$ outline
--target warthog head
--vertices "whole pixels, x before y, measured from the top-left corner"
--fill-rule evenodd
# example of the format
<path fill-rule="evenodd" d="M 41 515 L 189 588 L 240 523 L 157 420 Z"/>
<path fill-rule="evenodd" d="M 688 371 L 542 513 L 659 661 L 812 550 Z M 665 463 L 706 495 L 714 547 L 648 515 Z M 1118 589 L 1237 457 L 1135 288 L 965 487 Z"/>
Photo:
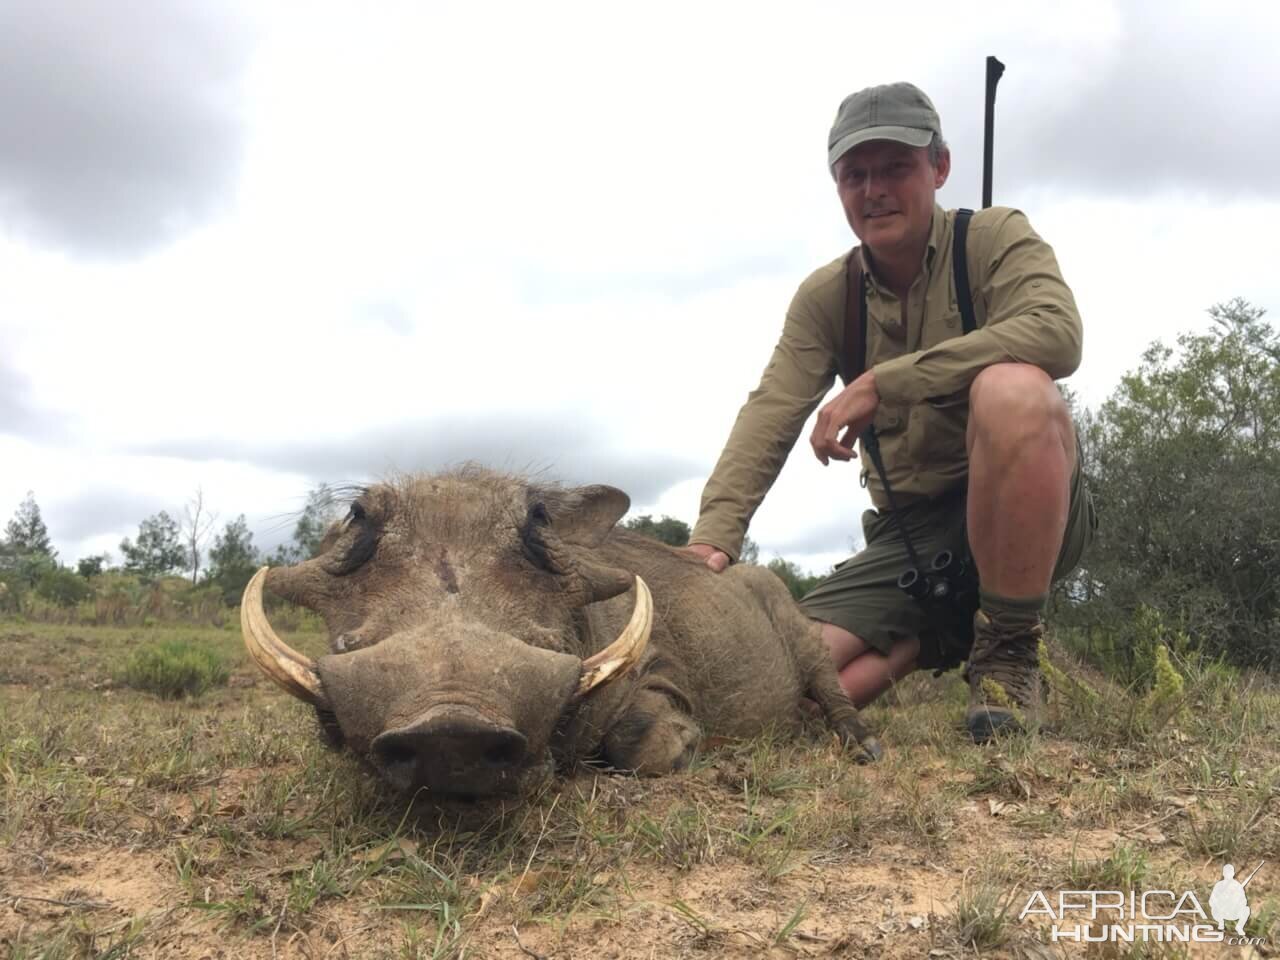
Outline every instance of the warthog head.
<path fill-rule="evenodd" d="M 330 742 L 352 748 L 398 788 L 446 794 L 482 795 L 524 792 L 552 771 L 552 744 L 558 726 L 590 692 L 636 663 L 648 639 L 653 609 L 646 586 L 628 572 L 600 564 L 592 552 L 629 506 L 627 495 L 611 487 L 539 488 L 519 479 L 468 467 L 450 474 L 408 478 L 362 490 L 344 519 L 330 528 L 315 558 L 292 567 L 260 570 L 246 589 L 241 613 L 246 644 L 257 665 L 283 689 L 314 706 Z M 318 612 L 328 625 L 332 654 L 313 661 L 288 647 L 273 632 L 262 609 L 262 586 Z M 635 584 L 636 604 L 629 624 L 618 638 L 591 638 L 582 610 L 587 604 L 619 595 Z"/>

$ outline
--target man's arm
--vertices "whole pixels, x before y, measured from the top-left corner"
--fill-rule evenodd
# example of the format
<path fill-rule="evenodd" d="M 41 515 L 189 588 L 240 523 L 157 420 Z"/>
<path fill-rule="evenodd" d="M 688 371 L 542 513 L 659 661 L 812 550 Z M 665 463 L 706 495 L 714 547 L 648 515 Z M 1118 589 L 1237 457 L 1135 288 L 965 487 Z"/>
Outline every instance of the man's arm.
<path fill-rule="evenodd" d="M 1064 282 L 1051 247 L 1036 234 L 1021 211 L 999 208 L 976 214 L 969 234 L 971 267 L 976 265 L 974 295 L 986 303 L 986 323 L 975 332 L 875 365 L 876 387 L 884 404 L 909 405 L 964 390 L 981 370 L 995 363 L 1018 362 L 1036 365 L 1056 380 L 1070 375 L 1079 366 L 1082 343 L 1082 324 L 1072 293 Z"/>
<path fill-rule="evenodd" d="M 739 413 L 727 443 L 703 491 L 699 519 L 690 538 L 691 545 L 706 544 L 734 559 L 738 557 L 751 518 L 774 482 L 806 420 L 828 390 L 834 378 L 837 345 L 829 306 L 814 291 L 813 277 L 800 287 L 788 311 L 783 331 L 757 388 L 751 392 Z"/>

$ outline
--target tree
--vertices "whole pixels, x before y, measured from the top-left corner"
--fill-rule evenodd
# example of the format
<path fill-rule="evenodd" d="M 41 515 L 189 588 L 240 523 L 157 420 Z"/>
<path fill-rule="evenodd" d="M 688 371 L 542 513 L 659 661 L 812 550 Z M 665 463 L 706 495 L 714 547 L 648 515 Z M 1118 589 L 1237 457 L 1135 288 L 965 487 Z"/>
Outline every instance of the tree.
<path fill-rule="evenodd" d="M 192 585 L 196 585 L 202 557 L 203 546 L 217 518 L 217 514 L 209 511 L 204 505 L 202 488 L 198 486 L 195 494 L 184 507 L 184 514 L 181 527 L 182 537 L 185 546 L 187 567 L 191 570 Z"/>
<path fill-rule="evenodd" d="M 270 554 L 265 557 L 265 563 L 273 567 L 288 566 L 302 561 L 296 545 L 289 543 L 280 543 Z"/>
<path fill-rule="evenodd" d="M 298 516 L 292 536 L 292 544 L 281 544 L 268 558 L 271 565 L 288 565 L 304 561 L 313 557 L 318 553 L 320 544 L 330 525 L 341 517 L 343 502 L 335 490 L 323 481 L 308 493 L 306 504 Z"/>
<path fill-rule="evenodd" d="M 1142 603 L 1151 607 L 1173 628 L 1185 631 L 1202 650 L 1243 663 L 1280 664 L 1280 446 L 1280 337 L 1263 319 L 1264 311 L 1239 298 L 1209 309 L 1214 324 L 1210 333 L 1179 336 L 1176 350 L 1156 342 L 1144 354 L 1138 369 L 1126 375 L 1096 417 L 1083 417 L 1084 466 L 1089 473 L 1101 521 L 1099 535 L 1073 588 L 1076 613 L 1092 624 L 1130 623 Z"/>
<path fill-rule="evenodd" d="M 675 547 L 687 546 L 692 532 L 688 524 L 675 518 L 665 515 L 655 522 L 652 515 L 646 514 L 624 521 L 623 527 Z M 759 547 L 750 537 L 745 537 L 738 563 L 753 564 L 758 563 Z"/>
<path fill-rule="evenodd" d="M 92 589 L 85 579 L 68 568 L 53 566 L 43 571 L 35 583 L 35 592 L 44 599 L 60 607 L 67 608 L 73 607 L 91 596 Z"/>
<path fill-rule="evenodd" d="M 52 547 L 48 532 L 32 493 L 28 492 L 27 496 L 5 527 L 4 537 L 0 539 L 0 581 L 5 584 L 4 596 L 0 597 L 0 606 L 20 610 L 26 593 L 37 584 L 43 574 L 57 567 L 56 554 Z"/>
<path fill-rule="evenodd" d="M 28 491 L 26 498 L 19 506 L 12 519 L 6 524 L 4 541 L 13 550 L 22 554 L 38 554 L 52 559 L 57 555 L 53 549 L 48 532 L 32 492 Z"/>
<path fill-rule="evenodd" d="M 821 575 L 803 573 L 798 565 L 779 556 L 767 562 L 767 568 L 780 578 L 788 588 L 794 598 L 798 600 L 802 598 L 816 586 L 822 579 Z"/>
<path fill-rule="evenodd" d="M 215 539 L 209 555 L 208 581 L 219 587 L 226 602 L 233 604 L 237 603 L 245 587 L 260 564 L 260 554 L 252 542 L 252 534 L 248 528 L 245 516 L 241 514 L 233 521 L 228 522 L 221 533 Z"/>
<path fill-rule="evenodd" d="M 111 556 L 106 552 L 82 558 L 77 562 L 77 573 L 84 578 L 100 575 L 110 566 Z"/>
<path fill-rule="evenodd" d="M 185 568 L 187 554 L 181 539 L 178 525 L 164 510 L 141 521 L 136 544 L 127 538 L 121 542 L 120 548 L 124 556 L 124 570 L 151 579 Z"/>
<path fill-rule="evenodd" d="M 675 547 L 687 546 L 691 531 L 689 525 L 675 518 L 665 515 L 655 522 L 650 514 L 636 517 L 624 522 L 623 527 Z"/>

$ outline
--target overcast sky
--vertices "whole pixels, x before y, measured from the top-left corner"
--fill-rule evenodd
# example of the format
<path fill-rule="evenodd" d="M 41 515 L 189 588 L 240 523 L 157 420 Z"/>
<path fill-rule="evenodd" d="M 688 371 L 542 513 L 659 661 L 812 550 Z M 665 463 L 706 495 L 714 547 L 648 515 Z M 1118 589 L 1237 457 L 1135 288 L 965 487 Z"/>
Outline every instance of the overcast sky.
<path fill-rule="evenodd" d="M 995 200 L 1022 209 L 1055 250 L 1085 318 L 1084 363 L 1069 383 L 1091 407 L 1103 402 L 1150 341 L 1205 327 L 1208 306 L 1240 295 L 1280 317 L 1275 225 L 1279 221 L 1280 5 L 1257 3 L 915 3 L 898 11 L 862 4 L 261 4 L 0 2 L 0 523 L 33 490 L 63 561 L 117 547 L 144 516 L 164 508 L 176 515 L 198 485 L 223 522 L 245 512 L 261 547 L 280 541 L 310 487 L 469 460 L 627 489 L 635 510 L 696 520 L 699 492 L 746 394 L 757 382 L 798 282 L 853 243 L 824 163 L 827 131 L 841 98 L 862 86 L 908 78 L 933 96 L 953 149 L 953 175 L 939 197 L 945 207 L 980 205 L 983 57 L 993 52 L 1007 64 L 997 106 Z M 867 501 L 853 465 L 819 466 L 802 439 L 750 530 L 763 549 L 819 571 L 847 555 Z"/>

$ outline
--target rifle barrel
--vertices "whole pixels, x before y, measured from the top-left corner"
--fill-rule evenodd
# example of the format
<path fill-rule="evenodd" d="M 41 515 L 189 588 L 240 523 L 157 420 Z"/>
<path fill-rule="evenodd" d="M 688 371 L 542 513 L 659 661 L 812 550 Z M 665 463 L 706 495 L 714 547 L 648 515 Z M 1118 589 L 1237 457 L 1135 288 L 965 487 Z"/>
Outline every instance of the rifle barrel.
<path fill-rule="evenodd" d="M 983 184 L 983 209 L 992 206 L 992 182 L 994 119 L 994 108 L 997 85 L 1005 69 L 1005 65 L 994 56 L 987 56 L 986 61 L 986 76 L 985 99 Z"/>
<path fill-rule="evenodd" d="M 1248 884 L 1265 863 L 1265 859 L 1257 866 L 1241 884 L 1242 888 Z"/>

